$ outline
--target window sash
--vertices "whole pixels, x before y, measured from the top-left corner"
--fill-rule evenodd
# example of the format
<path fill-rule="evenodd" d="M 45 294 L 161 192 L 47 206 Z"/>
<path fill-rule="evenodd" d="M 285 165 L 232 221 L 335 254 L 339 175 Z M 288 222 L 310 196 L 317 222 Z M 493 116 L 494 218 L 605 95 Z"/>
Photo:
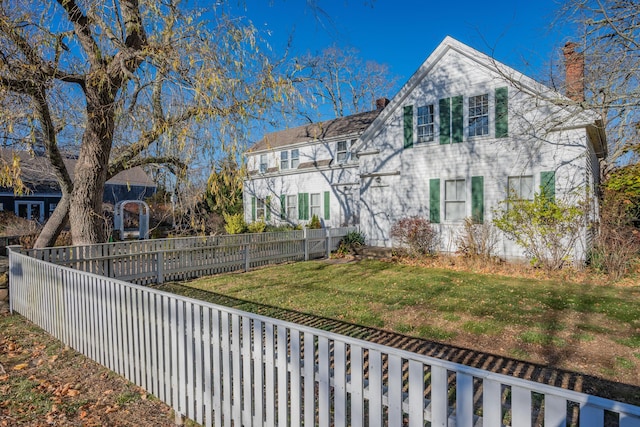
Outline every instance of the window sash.
<path fill-rule="evenodd" d="M 289 169 L 289 162 L 288 155 L 288 151 L 283 151 L 282 150 L 281 155 L 280 169 L 283 170 Z"/>
<path fill-rule="evenodd" d="M 287 196 L 287 215 L 288 219 L 292 220 L 297 218 L 298 217 L 297 212 L 297 196 L 295 195 L 291 195 Z"/>
<path fill-rule="evenodd" d="M 445 220 L 450 221 L 462 221 L 466 216 L 466 180 L 462 179 L 450 180 L 445 181 Z"/>
<path fill-rule="evenodd" d="M 291 168 L 292 169 L 297 169 L 299 164 L 299 150 L 297 149 L 293 149 L 295 150 L 291 150 L 290 160 Z"/>
<path fill-rule="evenodd" d="M 346 163 L 348 160 L 348 147 L 347 149 L 348 144 L 347 141 L 339 141 L 337 142 L 336 153 L 336 159 L 338 163 Z"/>
<path fill-rule="evenodd" d="M 426 105 L 417 108 L 417 128 L 418 142 L 430 142 L 434 140 L 434 114 L 433 105 Z"/>
<path fill-rule="evenodd" d="M 489 134 L 489 115 L 488 94 L 484 94 L 478 96 L 470 97 L 468 101 L 469 103 L 469 126 L 468 128 L 469 136 L 480 136 Z"/>
<path fill-rule="evenodd" d="M 257 199 L 256 210 L 256 216 L 257 220 L 264 220 L 265 216 L 265 200 L 263 199 Z"/>
<path fill-rule="evenodd" d="M 525 176 L 516 176 L 508 177 L 508 185 L 509 197 L 515 198 L 519 200 L 533 200 L 534 189 L 533 176 L 529 175 Z"/>
<path fill-rule="evenodd" d="M 310 194 L 310 216 L 316 215 L 319 218 L 321 218 L 321 197 L 320 193 L 314 193 Z"/>
<path fill-rule="evenodd" d="M 259 169 L 261 173 L 265 173 L 267 169 L 267 158 L 266 154 L 262 154 L 264 155 L 260 155 L 260 162 Z"/>

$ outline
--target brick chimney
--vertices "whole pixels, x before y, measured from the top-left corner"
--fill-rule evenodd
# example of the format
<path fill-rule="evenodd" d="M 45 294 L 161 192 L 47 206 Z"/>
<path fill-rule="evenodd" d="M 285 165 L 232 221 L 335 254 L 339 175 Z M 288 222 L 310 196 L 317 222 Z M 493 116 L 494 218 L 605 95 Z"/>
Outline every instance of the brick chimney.
<path fill-rule="evenodd" d="M 574 51 L 578 44 L 574 42 L 567 42 L 562 50 L 564 55 L 565 63 L 565 93 L 567 97 L 577 102 L 581 102 L 585 100 L 584 91 L 584 68 L 585 66 L 584 53 Z"/>
<path fill-rule="evenodd" d="M 376 100 L 376 110 L 380 111 L 382 110 L 389 104 L 390 100 L 386 98 L 383 97 Z"/>

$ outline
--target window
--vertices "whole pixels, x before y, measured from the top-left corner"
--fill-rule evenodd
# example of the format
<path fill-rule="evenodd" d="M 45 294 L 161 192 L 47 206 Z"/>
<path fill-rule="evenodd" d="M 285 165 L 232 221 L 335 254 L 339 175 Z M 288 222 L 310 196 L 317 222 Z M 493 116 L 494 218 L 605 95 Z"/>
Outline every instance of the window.
<path fill-rule="evenodd" d="M 287 197 L 287 217 L 290 221 L 291 220 L 295 219 L 297 216 L 297 196 L 295 195 L 290 195 L 288 196 Z"/>
<path fill-rule="evenodd" d="M 283 170 L 289 169 L 289 162 L 288 151 L 282 151 L 281 154 L 280 165 L 280 169 Z"/>
<path fill-rule="evenodd" d="M 468 131 L 470 137 L 476 136 L 489 135 L 489 117 L 488 94 L 483 95 L 475 96 L 469 98 L 469 124 Z"/>
<path fill-rule="evenodd" d="M 342 164 L 347 162 L 349 157 L 348 148 L 348 141 L 341 141 L 337 142 L 336 154 L 336 158 L 337 162 Z"/>
<path fill-rule="evenodd" d="M 299 164 L 299 150 L 297 149 L 293 149 L 295 150 L 291 150 L 290 157 L 291 169 L 297 169 Z"/>
<path fill-rule="evenodd" d="M 509 197 L 521 200 L 533 200 L 534 188 L 533 180 L 533 176 L 514 176 L 512 177 L 508 177 L 508 187 Z"/>
<path fill-rule="evenodd" d="M 256 214 L 257 220 L 260 221 L 260 220 L 264 221 L 265 217 L 265 200 L 263 199 L 257 199 Z"/>
<path fill-rule="evenodd" d="M 261 156 L 260 154 L 260 162 L 259 169 L 260 173 L 266 173 L 268 164 L 267 163 L 267 156 L 266 154 L 262 154 Z"/>
<path fill-rule="evenodd" d="M 465 197 L 466 189 L 466 183 L 464 179 L 459 179 L 455 180 L 449 180 L 445 181 L 445 220 L 450 221 L 460 221 L 464 219 L 466 215 Z"/>
<path fill-rule="evenodd" d="M 320 193 L 312 193 L 310 196 L 310 212 L 311 218 L 314 214 L 315 215 L 319 218 L 321 218 L 321 197 Z"/>
<path fill-rule="evenodd" d="M 427 105 L 425 106 L 418 107 L 417 112 L 417 128 L 418 142 L 429 142 L 434 140 L 434 112 L 433 105 Z"/>

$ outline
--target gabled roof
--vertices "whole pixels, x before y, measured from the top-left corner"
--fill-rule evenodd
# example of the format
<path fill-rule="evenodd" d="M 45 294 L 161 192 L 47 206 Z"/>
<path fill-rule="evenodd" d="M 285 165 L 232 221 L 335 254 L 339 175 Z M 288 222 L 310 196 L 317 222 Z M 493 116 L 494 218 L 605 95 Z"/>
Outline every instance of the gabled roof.
<path fill-rule="evenodd" d="M 52 167 L 48 159 L 41 155 L 35 155 L 23 150 L 13 150 L 5 148 L 0 148 L 0 158 L 9 163 L 11 163 L 14 154 L 20 159 L 21 178 L 27 186 L 40 191 L 45 190 L 53 190 L 58 188 L 58 184 Z M 106 184 L 116 185 L 131 186 L 157 187 L 156 185 L 141 167 L 136 167 L 121 172 L 106 182 Z M 65 158 L 64 162 L 72 180 L 74 179 L 74 172 L 77 159 Z"/>
<path fill-rule="evenodd" d="M 475 62 L 480 66 L 504 76 L 505 81 L 510 82 L 524 92 L 535 94 L 552 102 L 560 100 L 566 100 L 566 104 L 570 105 L 571 101 L 564 95 L 548 87 L 483 53 L 447 35 L 445 38 L 419 68 L 403 86 L 367 129 L 362 133 L 358 146 L 354 147 L 355 152 L 361 148 L 368 136 L 373 135 L 397 109 L 402 107 L 405 100 L 420 83 L 449 51 L 455 51 Z M 576 116 L 584 127 L 594 125 L 600 117 L 595 112 L 588 110 L 581 110 Z"/>
<path fill-rule="evenodd" d="M 270 133 L 265 136 L 247 151 L 254 152 L 284 147 L 304 142 L 315 141 L 332 138 L 338 138 L 342 136 L 357 135 L 363 132 L 375 119 L 380 114 L 380 110 L 365 112 L 317 123 L 313 123 L 298 127 Z"/>

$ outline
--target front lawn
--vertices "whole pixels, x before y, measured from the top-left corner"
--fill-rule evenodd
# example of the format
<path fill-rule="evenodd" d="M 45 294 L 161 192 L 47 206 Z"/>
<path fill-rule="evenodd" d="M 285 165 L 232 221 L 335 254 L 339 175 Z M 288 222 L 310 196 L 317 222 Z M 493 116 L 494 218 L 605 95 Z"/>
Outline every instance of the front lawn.
<path fill-rule="evenodd" d="M 498 276 L 377 261 L 338 263 L 315 261 L 259 269 L 248 273 L 223 275 L 196 280 L 185 285 L 243 300 L 242 309 L 254 311 L 253 302 L 387 330 L 484 352 L 584 373 L 640 387 L 640 286 L 611 286 Z M 165 284 L 165 289 L 175 291 L 177 287 Z"/>

